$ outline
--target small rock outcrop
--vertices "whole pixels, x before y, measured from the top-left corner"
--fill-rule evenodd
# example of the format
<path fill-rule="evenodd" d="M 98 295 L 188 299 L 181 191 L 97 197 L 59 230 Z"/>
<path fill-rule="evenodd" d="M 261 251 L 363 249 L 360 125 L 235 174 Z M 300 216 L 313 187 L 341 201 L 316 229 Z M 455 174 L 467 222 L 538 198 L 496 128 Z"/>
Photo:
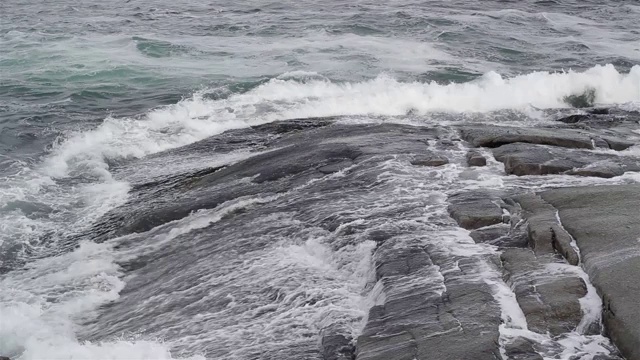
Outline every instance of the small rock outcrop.
<path fill-rule="evenodd" d="M 625 171 L 640 171 L 640 162 L 635 158 L 613 154 L 597 153 L 586 150 L 564 149 L 553 146 L 521 143 L 514 143 L 501 146 L 492 150 L 496 160 L 504 163 L 506 173 L 520 176 L 531 175 L 563 174 L 609 178 L 622 175 Z"/>
<path fill-rule="evenodd" d="M 488 192 L 463 192 L 450 197 L 449 202 L 448 211 L 451 217 L 456 220 L 460 227 L 471 230 L 501 223 L 505 220 L 504 213 L 500 203 L 500 197 Z"/>
<path fill-rule="evenodd" d="M 517 143 L 524 143 L 548 145 L 569 148 L 577 148 L 590 149 L 594 148 L 592 137 L 581 131 L 570 129 L 554 129 L 515 127 L 502 126 L 469 126 L 461 127 L 461 134 L 463 139 L 468 142 L 477 147 L 486 147 L 493 148 L 508 144 Z"/>
<path fill-rule="evenodd" d="M 476 150 L 470 150 L 466 155 L 466 157 L 467 165 L 473 167 L 486 166 L 487 162 L 486 158 L 478 151 Z"/>
<path fill-rule="evenodd" d="M 411 159 L 410 164 L 417 166 L 427 166 L 436 167 L 448 164 L 449 160 L 444 156 L 431 153 L 426 153 L 426 154 L 415 156 Z"/>

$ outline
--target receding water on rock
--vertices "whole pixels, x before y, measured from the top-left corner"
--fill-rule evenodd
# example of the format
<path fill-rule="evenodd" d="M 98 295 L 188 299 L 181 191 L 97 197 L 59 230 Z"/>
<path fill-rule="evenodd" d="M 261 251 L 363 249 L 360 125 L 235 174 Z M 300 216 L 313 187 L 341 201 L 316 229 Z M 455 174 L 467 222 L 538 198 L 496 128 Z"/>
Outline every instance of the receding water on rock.
<path fill-rule="evenodd" d="M 633 2 L 501 1 L 311 3 L 154 2 L 38 4 L 21 0 L 0 3 L 0 274 L 0 355 L 15 359 L 325 359 L 338 360 L 437 359 L 640 359 L 639 276 L 640 267 L 640 55 L 636 25 L 640 7 Z"/>

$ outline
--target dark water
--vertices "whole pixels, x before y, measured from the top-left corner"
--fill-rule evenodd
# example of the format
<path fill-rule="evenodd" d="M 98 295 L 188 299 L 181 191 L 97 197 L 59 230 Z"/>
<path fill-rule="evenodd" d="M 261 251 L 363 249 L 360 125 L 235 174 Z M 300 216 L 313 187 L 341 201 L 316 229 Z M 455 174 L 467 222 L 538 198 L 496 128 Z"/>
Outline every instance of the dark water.
<path fill-rule="evenodd" d="M 6 291 L 0 291 L 0 351 L 27 360 L 48 354 L 60 358 L 95 358 L 104 353 L 115 358 L 169 358 L 171 351 L 190 356 L 215 351 L 233 358 L 246 358 L 246 352 L 230 356 L 229 347 L 252 348 L 229 327 L 209 325 L 217 333 L 144 330 L 131 315 L 131 325 L 102 333 L 88 326 L 99 307 L 116 299 L 129 279 L 121 266 L 133 254 L 121 254 L 110 245 L 95 244 L 85 230 L 102 215 L 128 200 L 131 187 L 179 174 L 235 162 L 248 156 L 249 146 L 225 156 L 189 150 L 163 153 L 226 131 L 284 119 L 340 116 L 345 123 L 389 122 L 445 124 L 462 120 L 528 123 L 546 122 L 556 111 L 570 107 L 565 98 L 593 91 L 595 103 L 637 111 L 640 98 L 640 33 L 636 22 L 640 15 L 638 1 L 399 1 L 392 5 L 374 1 L 288 2 L 202 2 L 186 1 L 50 2 L 5 0 L 0 3 L 0 239 L 0 282 Z M 349 316 L 355 334 L 368 305 L 358 290 L 367 285 L 366 263 L 353 260 L 370 256 L 370 243 L 335 255 L 319 241 L 301 245 L 292 240 L 282 245 L 297 259 L 321 259 L 328 268 L 343 287 L 335 297 Z M 224 208 L 212 210 L 174 229 L 205 227 Z M 264 252 L 252 257 L 274 267 L 272 278 L 290 268 L 276 265 L 279 254 Z M 312 272 L 286 286 L 305 287 L 305 281 L 322 283 L 320 293 L 336 286 L 330 279 L 317 280 Z M 184 324 L 177 312 L 165 308 L 163 325 Z M 187 345 L 191 340 L 219 342 L 219 349 Z M 241 318 L 234 312 L 209 321 L 221 324 Z M 319 320 L 310 314 L 298 314 L 312 329 Z M 303 228 L 285 235 L 295 240 L 310 230 Z M 271 200 L 266 193 L 248 203 Z M 138 303 L 129 310 L 143 312 L 146 308 Z M 443 180 L 438 191 L 455 185 Z M 87 241 L 74 252 L 78 238 Z M 282 224 L 294 221 L 280 214 Z M 83 346 L 76 337 L 93 341 Z M 323 202 L 333 199 L 329 188 Z M 170 226 L 152 231 L 172 231 Z M 233 341 L 221 340 L 234 333 Z M 247 279 L 261 279 L 245 273 Z M 126 312 L 117 321 L 125 322 Z"/>

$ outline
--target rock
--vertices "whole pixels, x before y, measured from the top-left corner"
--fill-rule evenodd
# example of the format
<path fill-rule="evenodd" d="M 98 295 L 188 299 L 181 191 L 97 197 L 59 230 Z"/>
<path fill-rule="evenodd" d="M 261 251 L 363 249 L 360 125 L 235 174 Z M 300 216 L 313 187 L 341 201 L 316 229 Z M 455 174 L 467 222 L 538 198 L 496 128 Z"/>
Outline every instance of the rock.
<path fill-rule="evenodd" d="M 593 108 L 586 111 L 590 114 L 599 115 L 608 115 L 610 112 L 609 108 Z"/>
<path fill-rule="evenodd" d="M 484 166 L 488 163 L 486 159 L 479 151 L 475 150 L 471 150 L 466 154 L 466 158 L 468 166 Z"/>
<path fill-rule="evenodd" d="M 640 296 L 640 243 L 639 239 L 640 229 L 640 185 L 611 185 L 607 186 L 569 188 L 546 191 L 540 194 L 543 199 L 558 209 L 561 222 L 564 227 L 576 240 L 581 252 L 583 265 L 596 289 L 603 298 L 604 305 L 603 320 L 608 334 L 626 359 L 640 359 L 640 311 L 638 311 L 638 300 Z"/>
<path fill-rule="evenodd" d="M 570 148 L 579 148 L 592 149 L 593 145 L 591 137 L 583 132 L 569 129 L 556 129 L 513 127 L 507 127 L 489 126 L 485 125 L 483 126 L 467 126 L 461 127 L 461 132 L 462 138 L 477 147 L 486 147 L 493 148 L 508 144 L 517 143 L 525 143 L 547 145 Z"/>
<path fill-rule="evenodd" d="M 324 329 L 321 333 L 321 352 L 323 360 L 352 360 L 355 355 L 355 346 L 350 336 L 346 335 L 349 332 L 334 325 Z"/>
<path fill-rule="evenodd" d="M 578 276 L 567 274 L 561 274 L 540 275 L 540 271 L 545 269 L 546 265 L 553 262 L 553 257 L 547 256 L 536 256 L 530 249 L 507 249 L 502 253 L 501 258 L 506 274 L 506 279 L 513 289 L 518 303 L 526 318 L 529 329 L 542 334 L 549 332 L 553 335 L 558 335 L 575 330 L 582 319 L 582 313 L 579 299 L 585 296 L 587 291 L 584 281 Z"/>
<path fill-rule="evenodd" d="M 342 160 L 344 161 L 335 162 L 328 165 L 323 166 L 318 169 L 318 171 L 324 174 L 329 174 L 337 172 L 342 170 L 352 165 L 354 161 L 350 160 Z"/>
<path fill-rule="evenodd" d="M 0 355 L 0 360 L 11 360 L 9 357 L 1 356 Z"/>
<path fill-rule="evenodd" d="M 416 156 L 409 162 L 413 165 L 420 166 L 428 166 L 435 167 L 445 165 L 449 163 L 449 160 L 445 157 L 440 155 L 432 154 L 422 155 Z"/>
<path fill-rule="evenodd" d="M 509 231 L 509 225 L 500 223 L 500 224 L 493 226 L 485 227 L 471 231 L 469 235 L 476 243 L 493 243 L 498 240 L 502 238 L 508 237 Z"/>
<path fill-rule="evenodd" d="M 501 223 L 505 220 L 503 211 L 500 205 L 501 201 L 500 197 L 484 192 L 467 192 L 450 196 L 448 200 L 450 204 L 448 207 L 448 211 L 451 217 L 456 220 L 460 227 L 470 230 Z"/>
<path fill-rule="evenodd" d="M 252 196 L 263 191 L 261 184 L 269 182 L 272 193 L 281 193 L 306 183 L 310 180 L 328 175 L 376 156 L 377 162 L 392 154 L 402 154 L 407 156 L 429 153 L 424 139 L 435 138 L 438 130 L 430 128 L 391 124 L 353 126 L 334 124 L 328 121 L 292 121 L 269 123 L 255 128 L 236 130 L 174 150 L 179 153 L 211 152 L 211 148 L 225 152 L 237 150 L 236 143 L 246 146 L 245 139 L 272 139 L 259 145 L 259 152 L 250 157 L 227 166 L 222 166 L 192 173 L 179 174 L 170 179 L 148 184 L 134 184 L 128 202 L 106 214 L 90 231 L 95 240 L 95 234 L 101 234 L 95 241 L 102 241 L 110 237 L 147 231 L 158 225 L 183 218 L 196 210 L 214 208 L 220 204 L 244 196 Z M 163 154 L 169 157 L 174 149 Z M 430 159 L 440 163 L 443 159 Z M 149 161 L 145 158 L 137 161 Z"/>
<path fill-rule="evenodd" d="M 593 357 L 592 360 L 625 360 L 620 357 L 616 356 L 604 355 L 598 354 Z"/>
<path fill-rule="evenodd" d="M 474 359 L 499 359 L 498 328 L 500 321 L 500 311 L 487 284 L 465 279 L 463 270 L 451 268 L 457 261 L 452 256 L 429 251 L 417 241 L 413 245 L 398 247 L 395 239 L 389 239 L 380 246 L 375 254 L 376 274 L 384 294 L 383 303 L 370 309 L 367 323 L 357 342 L 356 360 L 417 359 L 463 359 L 474 353 Z M 465 262 L 459 259 L 462 268 L 474 273 Z M 444 275 L 441 269 L 450 269 Z"/>
<path fill-rule="evenodd" d="M 617 138 L 613 137 L 602 136 L 602 140 L 606 141 L 610 149 L 612 149 L 618 151 L 622 151 L 627 149 L 637 144 L 635 142 Z"/>
<path fill-rule="evenodd" d="M 588 114 L 573 114 L 575 115 L 571 115 L 560 118 L 555 121 L 557 121 L 565 123 L 572 124 L 578 123 L 582 121 L 590 119 L 592 117 Z"/>
<path fill-rule="evenodd" d="M 523 216 L 527 221 L 528 233 L 530 245 L 537 255 L 549 254 L 556 250 L 572 265 L 579 265 L 580 257 L 576 250 L 572 245 L 573 239 L 570 234 L 566 231 L 558 221 L 555 208 L 549 204 L 536 194 L 526 193 L 512 198 L 519 203 L 523 211 Z"/>
<path fill-rule="evenodd" d="M 502 146 L 493 150 L 495 158 L 504 163 L 506 173 L 520 176 L 529 175 L 563 174 L 587 176 L 594 176 L 608 178 L 621 175 L 627 171 L 640 171 L 640 162 L 635 158 L 602 153 L 596 153 L 585 150 L 569 149 L 562 149 L 551 146 L 538 145 L 519 143 L 515 143 Z"/>
<path fill-rule="evenodd" d="M 533 341 L 525 338 L 518 337 L 505 345 L 505 353 L 508 359 L 513 360 L 543 360 L 543 357 L 534 350 Z"/>

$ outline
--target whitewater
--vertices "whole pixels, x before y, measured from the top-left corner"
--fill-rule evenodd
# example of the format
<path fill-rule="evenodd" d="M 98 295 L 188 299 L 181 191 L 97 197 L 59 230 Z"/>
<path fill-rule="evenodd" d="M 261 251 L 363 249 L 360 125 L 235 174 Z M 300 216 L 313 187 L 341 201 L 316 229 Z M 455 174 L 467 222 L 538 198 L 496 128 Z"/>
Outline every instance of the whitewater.
<path fill-rule="evenodd" d="M 138 233 L 105 238 L 91 232 L 96 222 L 128 202 L 138 187 L 241 162 L 260 153 L 249 147 L 224 153 L 192 150 L 213 136 L 289 119 L 334 119 L 340 124 L 397 124 L 444 127 L 470 123 L 528 126 L 552 123 L 561 116 L 585 113 L 571 104 L 571 98 L 593 96 L 587 105 L 629 112 L 640 112 L 640 56 L 636 31 L 606 23 L 597 3 L 577 10 L 578 5 L 511 4 L 521 9 L 503 10 L 501 5 L 459 1 L 430 10 L 409 2 L 398 7 L 367 2 L 357 5 L 336 4 L 336 9 L 321 12 L 308 2 L 278 6 L 168 3 L 155 7 L 133 0 L 122 14 L 106 4 L 79 6 L 65 2 L 49 5 L 12 0 L 1 6 L 0 110 L 0 355 L 18 359 L 256 359 L 261 349 L 284 355 L 287 347 L 305 346 L 316 330 L 338 321 L 354 339 L 363 331 L 369 308 L 384 301 L 371 264 L 376 242 L 364 241 L 336 249 L 332 242 L 353 227 L 383 226 L 366 220 L 397 208 L 397 202 L 419 202 L 425 213 L 407 214 L 405 220 L 414 229 L 436 232 L 444 239 L 441 250 L 472 259 L 480 274 L 477 281 L 490 284 L 503 311 L 502 335 L 527 336 L 551 344 L 545 357 L 567 359 L 581 351 L 589 355 L 608 351 L 608 339 L 579 330 L 560 341 L 528 332 L 525 319 L 497 271 L 489 266 L 497 248 L 473 243 L 468 234 L 439 224 L 444 222 L 446 193 L 458 188 L 505 189 L 524 185 L 532 189 L 573 185 L 608 184 L 638 181 L 635 173 L 612 179 L 553 177 L 541 180 L 504 177 L 501 164 L 491 160 L 487 168 L 471 174 L 461 167 L 465 148 L 447 149 L 454 162 L 431 172 L 412 169 L 391 158 L 374 171 L 389 184 L 387 199 L 354 193 L 348 202 L 338 190 L 315 194 L 324 203 L 315 212 L 349 212 L 355 219 L 328 233 L 304 227 L 291 208 L 257 220 L 246 236 L 254 240 L 269 235 L 275 245 L 245 252 L 220 248 L 203 267 L 190 273 L 204 289 L 182 289 L 180 281 L 157 269 L 157 277 L 167 276 L 164 296 L 128 299 L 127 284 L 145 287 L 134 264 L 180 245 L 203 230 L 245 209 L 281 205 L 284 210 L 290 200 L 270 191 L 228 201 Z M 184 318 L 169 298 L 174 291 L 177 297 L 202 296 L 202 303 L 221 305 L 221 311 L 194 310 L 193 321 Z M 620 24 L 634 24 L 640 7 L 632 3 L 607 8 Z M 586 324 L 599 321 L 593 310 L 603 307 L 591 284 L 582 305 Z M 287 195 L 296 200 L 329 180 L 313 180 L 287 190 Z M 256 295 L 257 310 L 242 301 L 271 280 L 282 292 Z M 159 320 L 135 331 L 120 331 L 156 310 Z M 130 314 L 110 313 L 110 305 L 131 300 Z M 440 286 L 442 269 L 434 269 L 429 280 Z M 351 176 L 347 169 L 329 175 L 334 180 Z M 261 302 L 261 297 L 282 300 L 283 307 Z M 577 272 L 560 266 L 548 272 Z M 58 21 L 67 11 L 70 15 L 66 25 Z M 432 185 L 423 182 L 426 175 L 436 179 Z M 639 155 L 637 147 L 624 152 Z M 119 320 L 100 322 L 102 316 Z"/>

